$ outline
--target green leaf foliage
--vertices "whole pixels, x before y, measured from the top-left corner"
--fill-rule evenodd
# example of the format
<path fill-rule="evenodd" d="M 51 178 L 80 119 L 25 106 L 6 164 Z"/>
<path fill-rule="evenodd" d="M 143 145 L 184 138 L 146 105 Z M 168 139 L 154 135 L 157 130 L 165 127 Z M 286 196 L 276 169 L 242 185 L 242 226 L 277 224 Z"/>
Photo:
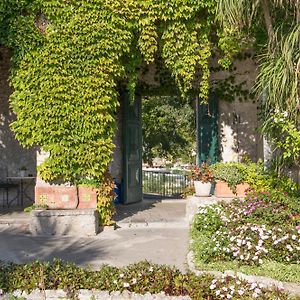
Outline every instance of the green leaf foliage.
<path fill-rule="evenodd" d="M 101 181 L 109 163 L 114 146 L 112 140 L 116 127 L 115 115 L 119 104 L 119 88 L 126 86 L 132 97 L 138 84 L 140 67 L 154 62 L 159 57 L 177 85 L 182 96 L 195 89 L 203 100 L 208 99 L 210 70 L 208 64 L 216 38 L 215 0 L 194 0 L 182 1 L 150 0 L 146 1 L 132 0 L 125 1 L 117 0 L 71 0 L 67 1 L 49 0 L 3 0 L 0 4 L 0 42 L 13 50 L 11 77 L 10 81 L 14 91 L 9 101 L 18 118 L 11 124 L 16 137 L 25 148 L 37 145 L 51 155 L 39 168 L 40 176 L 47 181 L 60 180 L 75 182 L 83 178 L 93 178 Z"/>
<path fill-rule="evenodd" d="M 154 158 L 157 157 L 175 161 L 179 159 L 189 159 L 192 151 L 194 147 L 195 125 L 194 111 L 190 103 L 185 102 L 177 97 L 169 97 L 149 97 L 142 100 L 142 111 L 143 145 L 143 160 L 151 165 Z"/>

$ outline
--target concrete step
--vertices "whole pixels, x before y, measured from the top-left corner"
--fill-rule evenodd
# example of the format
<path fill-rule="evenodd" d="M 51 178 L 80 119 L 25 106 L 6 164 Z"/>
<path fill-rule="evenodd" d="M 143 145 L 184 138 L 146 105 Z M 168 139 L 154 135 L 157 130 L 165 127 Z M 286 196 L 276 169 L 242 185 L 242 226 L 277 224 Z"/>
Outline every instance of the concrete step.
<path fill-rule="evenodd" d="M 27 234 L 30 232 L 29 229 L 30 220 L 29 215 L 4 214 L 5 215 L 0 215 L 0 232 L 8 232 L 18 234 Z"/>
<path fill-rule="evenodd" d="M 17 224 L 17 223 L 12 224 L 7 222 L 8 223 L 3 223 L 5 222 L 1 223 L 0 224 L 0 233 L 3 232 L 7 232 L 17 234 L 30 234 L 29 223 L 21 223 Z"/>

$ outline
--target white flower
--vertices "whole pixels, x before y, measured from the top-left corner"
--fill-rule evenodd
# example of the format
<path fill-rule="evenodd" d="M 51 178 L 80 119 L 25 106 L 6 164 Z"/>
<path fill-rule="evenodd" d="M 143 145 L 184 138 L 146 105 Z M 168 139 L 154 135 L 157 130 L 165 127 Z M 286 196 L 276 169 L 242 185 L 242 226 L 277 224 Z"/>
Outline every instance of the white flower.
<path fill-rule="evenodd" d="M 228 294 L 227 295 L 227 299 L 231 299 L 232 297 L 232 295 Z"/>
<path fill-rule="evenodd" d="M 132 279 L 132 284 L 136 284 L 137 283 L 137 279 L 135 278 Z"/>
<path fill-rule="evenodd" d="M 239 295 L 243 295 L 245 291 L 243 290 L 245 289 L 241 289 L 237 291 L 239 292 L 238 293 Z"/>
<path fill-rule="evenodd" d="M 123 288 L 124 287 L 126 288 L 130 286 L 130 284 L 126 282 L 124 282 L 123 284 Z"/>
<path fill-rule="evenodd" d="M 117 280 L 113 280 L 113 283 L 116 284 L 117 284 Z M 0 294 L 1 294 L 1 293 L 0 292 Z"/>
<path fill-rule="evenodd" d="M 251 285 L 250 289 L 252 290 L 256 288 L 257 287 L 257 283 L 255 282 L 254 281 Z"/>
<path fill-rule="evenodd" d="M 153 268 L 152 265 L 149 269 L 149 272 L 153 272 Z"/>
<path fill-rule="evenodd" d="M 296 235 L 292 235 L 292 239 L 295 240 L 297 239 Z"/>
<path fill-rule="evenodd" d="M 258 294 L 262 292 L 261 291 L 259 288 L 255 288 L 254 292 Z"/>
<path fill-rule="evenodd" d="M 124 274 L 122 273 L 118 276 L 121 278 L 125 277 L 124 276 Z"/>
<path fill-rule="evenodd" d="M 221 291 L 220 290 L 216 290 L 215 295 L 216 293 L 216 296 L 220 295 Z"/>
<path fill-rule="evenodd" d="M 211 284 L 210 287 L 211 291 L 212 290 L 216 288 L 216 285 L 215 284 Z"/>
<path fill-rule="evenodd" d="M 257 298 L 259 295 L 257 293 L 253 293 L 252 296 L 253 298 Z"/>

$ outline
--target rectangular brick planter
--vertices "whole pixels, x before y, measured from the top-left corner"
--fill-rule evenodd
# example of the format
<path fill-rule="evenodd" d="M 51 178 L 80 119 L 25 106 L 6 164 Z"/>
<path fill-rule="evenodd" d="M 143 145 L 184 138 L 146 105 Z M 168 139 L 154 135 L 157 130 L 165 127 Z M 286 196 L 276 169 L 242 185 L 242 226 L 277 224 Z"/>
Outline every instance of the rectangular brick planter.
<path fill-rule="evenodd" d="M 83 187 L 79 187 L 79 204 L 78 208 L 94 208 L 94 210 L 97 206 L 97 192 L 95 188 L 90 187 L 86 187 L 82 186 Z"/>
<path fill-rule="evenodd" d="M 96 189 L 89 187 L 78 187 L 78 194 L 75 186 L 51 185 L 42 185 L 35 187 L 35 200 L 36 204 L 42 204 L 46 205 L 51 209 L 85 209 L 87 208 L 96 209 L 97 203 L 97 194 Z M 79 197 L 79 203 L 77 202 Z"/>
<path fill-rule="evenodd" d="M 217 181 L 215 187 L 215 196 L 221 198 L 228 198 L 241 197 L 245 197 L 245 191 L 251 187 L 249 185 L 245 183 L 239 184 L 237 186 L 237 194 L 234 194 L 226 182 L 221 181 Z"/>

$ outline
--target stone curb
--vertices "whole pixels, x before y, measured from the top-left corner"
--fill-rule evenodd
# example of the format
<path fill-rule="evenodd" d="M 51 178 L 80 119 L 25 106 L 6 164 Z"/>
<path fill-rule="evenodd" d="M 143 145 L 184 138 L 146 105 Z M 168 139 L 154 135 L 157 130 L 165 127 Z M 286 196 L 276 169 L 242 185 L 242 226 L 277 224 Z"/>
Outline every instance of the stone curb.
<path fill-rule="evenodd" d="M 157 294 L 153 294 L 147 293 L 143 295 L 138 294 L 126 291 L 120 292 L 117 291 L 109 293 L 108 291 L 90 290 L 86 290 L 82 289 L 75 292 L 76 299 L 81 300 L 136 300 L 191 300 L 190 296 L 167 296 L 164 292 Z M 24 292 L 18 290 L 10 294 L 5 295 L 0 297 L 0 299 L 5 300 L 9 300 L 12 295 L 16 297 L 22 297 L 28 300 L 43 300 L 45 299 L 50 300 L 65 299 L 69 299 L 73 296 L 62 290 L 44 290 L 46 291 L 35 290 L 28 294 Z"/>
<path fill-rule="evenodd" d="M 300 284 L 295 283 L 283 282 L 268 277 L 252 275 L 247 275 L 243 273 L 230 270 L 226 270 L 225 272 L 217 271 L 206 271 L 197 269 L 194 264 L 194 256 L 191 250 L 187 255 L 187 264 L 189 269 L 197 275 L 199 276 L 204 274 L 208 274 L 212 275 L 216 277 L 220 277 L 224 274 L 230 276 L 234 276 L 247 281 L 251 283 L 254 282 L 262 283 L 266 286 L 270 286 L 270 287 L 274 286 L 278 288 L 282 288 L 292 295 L 300 296 Z M 199 207 L 209 206 L 215 204 L 219 202 L 218 199 L 203 199 L 205 198 L 200 199 L 196 197 L 190 197 L 187 202 L 186 217 L 190 225 L 193 221 L 193 219 Z M 190 245 L 192 242 L 190 240 Z"/>

